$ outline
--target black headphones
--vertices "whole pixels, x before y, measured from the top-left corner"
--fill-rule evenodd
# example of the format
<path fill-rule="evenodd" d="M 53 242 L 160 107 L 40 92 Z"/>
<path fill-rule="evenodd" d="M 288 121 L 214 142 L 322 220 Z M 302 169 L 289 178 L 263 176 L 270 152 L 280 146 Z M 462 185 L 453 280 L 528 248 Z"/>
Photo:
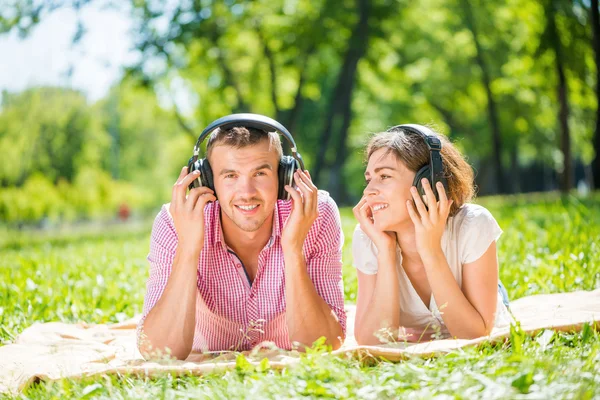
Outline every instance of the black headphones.
<path fill-rule="evenodd" d="M 424 126 L 415 124 L 405 124 L 395 126 L 389 129 L 388 132 L 403 130 L 417 135 L 423 138 L 429 149 L 430 153 L 430 161 L 419 169 L 416 173 L 413 183 L 421 197 L 425 196 L 425 192 L 422 186 L 421 179 L 427 178 L 438 202 L 439 198 L 436 185 L 440 181 L 443 185 L 447 195 L 449 194 L 448 183 L 443 171 L 443 164 L 440 152 L 442 148 L 442 142 L 430 129 Z"/>
<path fill-rule="evenodd" d="M 236 127 L 246 127 L 258 129 L 268 132 L 275 131 L 280 133 L 287 139 L 290 144 L 292 156 L 283 155 L 279 162 L 278 171 L 278 199 L 289 199 L 290 197 L 286 190 L 284 189 L 285 185 L 293 186 L 293 178 L 294 172 L 298 169 L 304 170 L 305 168 L 301 155 L 297 150 L 295 142 L 291 134 L 283 125 L 271 118 L 259 114 L 243 113 L 238 114 L 232 114 L 218 119 L 214 121 L 205 128 L 200 135 L 194 147 L 194 152 L 188 163 L 188 174 L 198 169 L 202 174 L 189 185 L 190 189 L 201 186 L 205 186 L 215 191 L 214 185 L 213 174 L 209 162 L 207 158 L 199 158 L 200 146 L 204 139 L 217 128 L 226 130 Z"/>

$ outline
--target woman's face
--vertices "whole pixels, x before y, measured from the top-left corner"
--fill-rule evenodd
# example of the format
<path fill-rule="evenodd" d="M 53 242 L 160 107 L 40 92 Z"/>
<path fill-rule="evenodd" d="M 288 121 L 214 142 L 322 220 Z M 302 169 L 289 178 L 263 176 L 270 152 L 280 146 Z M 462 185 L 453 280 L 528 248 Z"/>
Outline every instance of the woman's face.
<path fill-rule="evenodd" d="M 412 199 L 410 191 L 416 173 L 410 170 L 387 149 L 383 148 L 374 152 L 369 159 L 365 175 L 367 185 L 363 192 L 367 202 L 371 209 L 374 223 L 377 228 L 383 231 L 397 231 L 399 227 L 411 221 L 407 209 L 407 201 Z"/>

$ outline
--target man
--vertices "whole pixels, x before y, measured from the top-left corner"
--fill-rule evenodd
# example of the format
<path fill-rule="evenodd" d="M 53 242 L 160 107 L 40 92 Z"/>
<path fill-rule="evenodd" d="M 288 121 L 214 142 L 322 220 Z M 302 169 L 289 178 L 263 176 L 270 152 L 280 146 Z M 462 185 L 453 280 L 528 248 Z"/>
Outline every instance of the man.
<path fill-rule="evenodd" d="M 279 134 L 248 127 L 234 127 L 226 130 L 218 128 L 209 137 L 206 154 L 213 173 L 215 193 L 207 187 L 193 188 L 186 197 L 187 186 L 200 175 L 198 170 L 188 174 L 185 166 L 173 188 L 171 203 L 163 206 L 154 223 L 148 259 L 151 266 L 144 306 L 143 317 L 139 324 L 138 345 L 143 356 L 168 353 L 179 359 L 186 359 L 191 352 L 234 350 L 247 350 L 266 340 L 273 341 L 279 348 L 290 349 L 295 345 L 309 346 L 322 335 L 334 349 L 341 346 L 345 334 L 346 318 L 344 310 L 341 253 L 343 237 L 337 206 L 326 192 L 318 191 L 307 171 L 297 170 L 294 176 L 295 188 L 286 186 L 285 190 L 291 195 L 291 201 L 278 200 L 278 165 L 283 153 Z"/>

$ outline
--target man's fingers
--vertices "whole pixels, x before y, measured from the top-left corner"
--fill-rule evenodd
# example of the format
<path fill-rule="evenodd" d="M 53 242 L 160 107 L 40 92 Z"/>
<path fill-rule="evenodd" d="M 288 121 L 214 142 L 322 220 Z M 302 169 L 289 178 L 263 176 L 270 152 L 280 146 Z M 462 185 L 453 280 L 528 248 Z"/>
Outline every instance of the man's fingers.
<path fill-rule="evenodd" d="M 296 171 L 294 179 L 299 189 L 302 193 L 303 197 L 303 202 L 305 214 L 307 215 L 316 211 L 316 200 L 317 192 L 308 186 L 304 179 L 303 172 L 299 171 Z"/>
<path fill-rule="evenodd" d="M 177 182 L 181 181 L 187 174 L 188 168 L 188 166 L 184 166 L 180 172 L 180 174 L 177 180 Z"/>
<path fill-rule="evenodd" d="M 196 170 L 191 173 L 186 175 L 181 179 L 178 180 L 173 187 L 172 196 L 172 202 L 181 207 L 185 202 L 185 198 L 187 189 L 191 182 L 195 179 L 199 177 L 200 171 Z M 187 170 L 187 167 L 184 168 Z"/>
<path fill-rule="evenodd" d="M 206 206 L 208 202 L 212 202 L 216 201 L 216 195 L 215 197 L 211 190 L 210 192 L 205 192 L 200 195 L 196 201 L 194 207 L 193 212 L 197 214 L 201 215 L 204 213 L 204 209 Z"/>
<path fill-rule="evenodd" d="M 297 189 L 290 186 L 291 185 L 286 185 L 284 188 L 290 195 L 292 198 L 292 211 L 298 209 L 304 216 L 304 212 L 302 203 L 302 199 Z"/>
<path fill-rule="evenodd" d="M 308 171 L 309 170 L 303 170 L 305 171 L 298 170 L 299 176 L 306 185 L 312 190 L 317 191 L 318 189 L 312 180 Z"/>
<path fill-rule="evenodd" d="M 199 188 L 195 188 L 191 189 L 186 199 L 185 206 L 187 210 L 191 211 L 193 210 L 198 199 L 201 196 L 211 194 L 212 196 L 214 192 L 209 188 L 207 187 L 197 187 Z"/>

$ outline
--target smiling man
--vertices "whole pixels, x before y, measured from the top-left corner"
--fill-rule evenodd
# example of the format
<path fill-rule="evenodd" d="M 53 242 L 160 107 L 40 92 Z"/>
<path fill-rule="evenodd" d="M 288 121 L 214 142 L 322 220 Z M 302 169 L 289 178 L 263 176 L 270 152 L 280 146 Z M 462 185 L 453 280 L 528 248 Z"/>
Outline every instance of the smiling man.
<path fill-rule="evenodd" d="M 186 359 L 191 352 L 235 350 L 248 350 L 264 341 L 273 341 L 279 348 L 292 349 L 297 342 L 301 347 L 309 346 L 322 335 L 333 348 L 341 347 L 345 334 L 346 318 L 344 313 L 341 253 L 343 241 L 339 212 L 335 203 L 326 192 L 317 190 L 307 171 L 297 170 L 294 175 L 295 187 L 285 186 L 292 200 L 278 200 L 278 170 L 283 153 L 279 134 L 249 127 L 240 126 L 227 129 L 218 128 L 211 133 L 207 146 L 207 158 L 211 166 L 215 192 L 206 186 L 194 188 L 186 195 L 188 185 L 200 177 L 199 171 L 188 172 L 185 166 L 173 188 L 171 203 L 163 206 L 154 223 L 149 252 L 150 271 L 142 318 L 138 331 L 138 347 L 146 358 L 169 353 L 179 359 Z"/>

